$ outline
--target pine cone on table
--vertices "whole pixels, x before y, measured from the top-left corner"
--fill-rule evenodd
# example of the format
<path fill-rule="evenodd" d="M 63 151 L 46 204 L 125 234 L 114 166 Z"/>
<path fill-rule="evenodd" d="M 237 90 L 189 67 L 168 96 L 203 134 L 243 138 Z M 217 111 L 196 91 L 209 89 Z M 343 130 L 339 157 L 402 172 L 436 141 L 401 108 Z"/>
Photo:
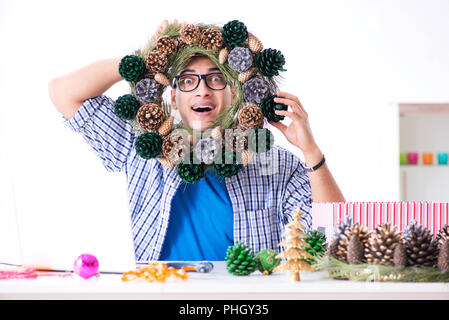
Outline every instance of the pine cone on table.
<path fill-rule="evenodd" d="M 342 261 L 347 261 L 347 256 L 348 246 L 351 239 L 353 236 L 357 236 L 363 248 L 364 253 L 368 247 L 368 242 L 369 232 L 368 228 L 357 223 L 357 224 L 351 226 L 347 229 L 341 234 L 340 239 L 338 243 L 338 249 L 336 254 L 338 259 Z M 364 256 L 362 261 L 365 261 Z"/>
<path fill-rule="evenodd" d="M 436 236 L 435 241 L 438 248 L 440 248 L 444 241 L 449 240 L 449 225 L 446 224 L 443 228 L 441 228 Z"/>
<path fill-rule="evenodd" d="M 423 226 L 418 224 L 416 220 L 414 220 L 406 227 L 403 233 L 404 243 L 406 249 L 409 262 L 410 266 L 433 266 L 436 262 L 436 251 L 437 253 L 436 243 L 433 241 L 431 232 Z"/>
<path fill-rule="evenodd" d="M 358 264 L 362 263 L 364 255 L 364 252 L 363 247 L 357 236 L 352 236 L 349 242 L 347 249 L 347 254 L 346 259 L 349 264 Z"/>
<path fill-rule="evenodd" d="M 405 247 L 402 242 L 402 239 L 396 246 L 394 250 L 393 259 L 394 266 L 400 268 L 406 267 L 408 263 L 407 255 Z"/>
<path fill-rule="evenodd" d="M 449 240 L 445 240 L 440 247 L 438 256 L 437 265 L 440 271 L 444 272 L 448 272 L 449 270 Z"/>
<path fill-rule="evenodd" d="M 256 266 L 256 262 L 255 257 L 253 251 L 249 247 L 242 243 L 237 241 L 236 245 L 228 247 L 225 258 L 226 262 L 226 267 L 229 273 L 236 275 L 248 275 L 255 271 Z"/>
<path fill-rule="evenodd" d="M 401 239 L 401 235 L 397 228 L 389 223 L 378 226 L 373 232 L 371 232 L 368 240 L 369 244 L 365 255 L 367 263 L 378 264 L 393 264 L 394 252 L 395 248 L 399 243 Z"/>

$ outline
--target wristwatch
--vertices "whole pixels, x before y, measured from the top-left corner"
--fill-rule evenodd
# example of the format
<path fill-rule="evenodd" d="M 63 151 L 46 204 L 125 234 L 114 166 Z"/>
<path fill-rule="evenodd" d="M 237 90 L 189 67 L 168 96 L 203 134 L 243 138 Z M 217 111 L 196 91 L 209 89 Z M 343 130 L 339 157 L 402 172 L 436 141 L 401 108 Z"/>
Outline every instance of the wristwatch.
<path fill-rule="evenodd" d="M 316 165 L 312 167 L 306 167 L 306 166 L 304 167 L 307 173 L 310 172 L 312 172 L 318 169 L 325 163 L 325 158 L 323 154 L 323 157 L 321 161 Z"/>

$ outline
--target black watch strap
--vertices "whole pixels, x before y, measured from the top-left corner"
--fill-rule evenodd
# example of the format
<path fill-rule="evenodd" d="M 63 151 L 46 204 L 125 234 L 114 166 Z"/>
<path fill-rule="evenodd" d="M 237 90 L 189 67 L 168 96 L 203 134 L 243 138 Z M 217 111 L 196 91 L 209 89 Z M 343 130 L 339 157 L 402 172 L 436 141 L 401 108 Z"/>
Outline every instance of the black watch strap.
<path fill-rule="evenodd" d="M 312 167 L 305 167 L 307 173 L 308 172 L 312 172 L 318 169 L 325 163 L 325 158 L 323 154 L 323 157 L 321 161 L 316 165 Z"/>

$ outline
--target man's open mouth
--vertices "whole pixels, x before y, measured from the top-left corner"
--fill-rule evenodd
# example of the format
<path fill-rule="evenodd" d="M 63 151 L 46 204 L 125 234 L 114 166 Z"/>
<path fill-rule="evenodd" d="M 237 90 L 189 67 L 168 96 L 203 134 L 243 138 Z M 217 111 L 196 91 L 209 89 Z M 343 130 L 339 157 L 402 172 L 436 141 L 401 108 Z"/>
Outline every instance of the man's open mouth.
<path fill-rule="evenodd" d="M 214 108 L 211 106 L 196 106 L 192 107 L 192 109 L 193 111 L 202 113 L 212 111 Z"/>

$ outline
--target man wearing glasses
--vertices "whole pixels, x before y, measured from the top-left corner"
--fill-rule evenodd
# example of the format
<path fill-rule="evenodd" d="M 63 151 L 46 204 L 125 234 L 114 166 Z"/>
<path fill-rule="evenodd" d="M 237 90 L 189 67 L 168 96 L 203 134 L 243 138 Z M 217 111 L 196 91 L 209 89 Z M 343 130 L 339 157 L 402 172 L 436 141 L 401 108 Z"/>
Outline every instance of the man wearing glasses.
<path fill-rule="evenodd" d="M 263 154 L 257 156 L 235 176 L 221 179 L 212 168 L 206 171 L 204 178 L 193 184 L 183 184 L 175 170 L 164 167 L 155 159 L 146 160 L 137 155 L 133 146 L 136 137 L 129 123 L 115 116 L 113 109 L 114 101 L 103 93 L 122 78 L 117 71 L 122 57 L 98 61 L 70 74 L 54 79 L 49 83 L 49 94 L 57 110 L 63 114 L 65 124 L 73 130 L 80 133 L 101 159 L 106 169 L 110 171 L 124 171 L 127 175 L 136 257 L 138 261 L 171 260 L 224 260 L 226 249 L 237 241 L 247 244 L 256 252 L 266 248 L 277 250 L 285 224 L 292 219 L 292 210 L 300 206 L 303 212 L 303 224 L 311 228 L 311 201 L 345 201 L 343 196 L 324 161 L 324 157 L 314 140 L 308 121 L 308 116 L 297 97 L 285 92 L 277 92 L 277 102 L 288 105 L 292 110 L 276 112 L 293 120 L 290 124 L 270 123 L 284 134 L 287 140 L 303 152 L 305 159 L 305 164 L 290 152 L 278 146 L 273 146 L 265 160 Z M 221 111 L 230 106 L 233 98 L 233 90 L 212 60 L 205 56 L 195 56 L 190 58 L 173 82 L 171 93 L 172 108 L 178 111 L 184 124 L 196 130 L 203 130 L 211 125 Z M 268 162 L 272 169 L 268 175 L 264 169 Z M 160 28 L 167 25 L 166 20 Z"/>

